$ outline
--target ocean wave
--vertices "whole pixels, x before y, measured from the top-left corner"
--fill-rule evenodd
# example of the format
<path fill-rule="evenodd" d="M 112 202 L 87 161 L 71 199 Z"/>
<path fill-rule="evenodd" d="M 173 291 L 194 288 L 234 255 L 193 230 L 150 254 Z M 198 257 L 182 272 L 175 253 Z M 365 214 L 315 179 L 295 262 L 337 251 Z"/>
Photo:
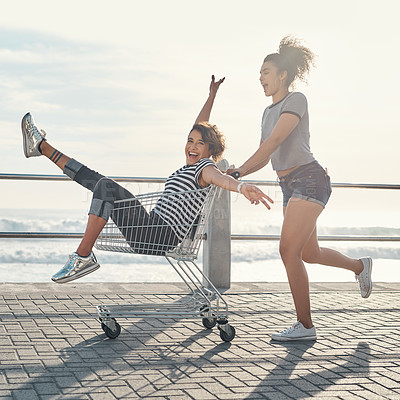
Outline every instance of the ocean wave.
<path fill-rule="evenodd" d="M 321 226 L 323 227 L 318 227 L 318 234 L 323 235 L 348 235 L 371 236 L 400 236 L 400 228 L 386 227 L 375 226 L 369 227 L 327 227 Z"/>
<path fill-rule="evenodd" d="M 87 220 L 85 215 L 85 218 L 42 218 L 0 218 L 0 231 L 7 232 L 58 232 L 79 233 L 84 232 Z M 374 236 L 400 236 L 400 228 L 376 226 L 366 227 L 322 226 L 318 226 L 318 234 L 323 235 L 351 235 Z M 255 221 L 250 221 L 246 224 L 242 223 L 231 231 L 234 233 L 241 234 L 279 234 L 281 229 L 281 224 L 266 224 Z"/>
<path fill-rule="evenodd" d="M 41 240 L 24 240 L 20 241 L 14 240 L 4 240 L 0 246 L 0 264 L 31 264 L 64 265 L 68 259 L 69 254 L 75 251 L 77 247 L 76 241 L 48 240 L 39 239 Z M 156 264 L 165 262 L 164 257 L 147 256 L 135 254 L 128 254 L 124 253 L 99 251 L 94 250 L 99 260 L 102 264 L 127 264 L 131 263 L 140 264 Z"/>
<path fill-rule="evenodd" d="M 60 232 L 79 233 L 84 231 L 85 227 L 86 221 L 81 219 L 62 219 L 52 220 L 32 219 L 28 219 L 0 218 L 0 231 L 7 232 Z"/>
<path fill-rule="evenodd" d="M 13 239 L 5 239 L 0 242 L 0 264 L 64 264 L 69 256 L 76 248 L 79 241 L 75 240 Z M 0 218 L 0 231 L 7 232 L 62 232 L 79 233 L 84 232 L 87 218 L 86 214 L 81 214 L 81 218 L 61 218 L 57 215 L 42 215 L 33 217 L 28 211 L 25 215 L 7 215 L 7 218 Z M 400 260 L 400 243 L 396 242 L 331 242 L 327 246 L 339 250 L 350 257 L 358 258 L 368 255 L 374 258 Z M 239 263 L 274 260 L 280 260 L 278 241 L 232 241 L 232 263 Z M 320 235 L 349 235 L 372 236 L 391 236 L 400 237 L 400 228 L 376 226 L 368 227 L 356 227 L 322 226 L 317 228 Z M 157 264 L 166 262 L 163 257 L 159 257 L 107 252 L 97 252 L 100 263 L 106 264 Z M 262 222 L 246 221 L 232 231 L 236 234 L 279 234 L 281 227 L 278 223 L 266 224 Z M 198 258 L 201 262 L 201 250 Z M 322 241 L 321 245 L 326 246 Z"/>
<path fill-rule="evenodd" d="M 368 236 L 389 236 L 400 237 L 400 228 L 380 226 L 371 226 L 367 227 L 361 226 L 357 227 L 339 226 L 318 226 L 317 229 L 319 235 L 345 235 Z M 243 224 L 232 229 L 232 233 L 243 234 L 253 234 L 257 235 L 268 234 L 280 234 L 281 230 L 281 224 L 267 224 L 257 223 L 256 221 L 245 225 Z"/>
<path fill-rule="evenodd" d="M 336 247 L 335 249 L 341 252 L 349 257 L 358 259 L 364 257 L 368 256 L 374 259 L 387 259 L 400 260 L 400 249 L 398 248 L 385 247 L 381 248 L 376 248 L 364 246 L 358 246 L 360 247 L 346 248 L 341 250 Z M 252 252 L 248 252 L 232 253 L 232 262 L 236 262 L 240 263 L 243 262 L 250 263 L 252 262 L 274 260 L 280 259 L 279 251 L 272 251 L 271 253 L 257 252 Z"/>
<path fill-rule="evenodd" d="M 385 244 L 375 245 L 357 245 L 353 242 L 341 247 L 336 244 L 326 246 L 332 248 L 352 258 L 359 258 L 368 256 L 374 259 L 387 259 L 400 260 L 400 246 L 395 244 L 383 245 Z M 264 245 L 260 244 L 257 246 L 253 246 L 246 248 L 238 249 L 234 248 L 232 252 L 232 262 L 246 262 L 250 263 L 252 262 L 274 260 L 280 259 L 280 253 L 279 255 L 278 245 Z"/>
<path fill-rule="evenodd" d="M 10 240 L 8 239 L 0 242 L 0 264 L 34 264 L 63 265 L 68 259 L 68 255 L 75 251 L 77 246 L 78 241 L 72 240 L 50 240 L 38 239 Z M 279 247 L 278 242 L 232 242 L 232 263 L 247 263 L 272 260 L 280 260 Z M 400 244 L 395 242 L 359 244 L 355 242 L 349 242 L 345 244 L 335 243 L 329 246 L 353 258 L 360 258 L 365 256 L 369 256 L 375 259 L 387 259 L 400 260 Z M 103 264 L 161 264 L 166 262 L 163 257 L 132 254 L 94 250 L 100 263 Z M 199 262 L 202 263 L 202 250 L 199 251 Z"/>

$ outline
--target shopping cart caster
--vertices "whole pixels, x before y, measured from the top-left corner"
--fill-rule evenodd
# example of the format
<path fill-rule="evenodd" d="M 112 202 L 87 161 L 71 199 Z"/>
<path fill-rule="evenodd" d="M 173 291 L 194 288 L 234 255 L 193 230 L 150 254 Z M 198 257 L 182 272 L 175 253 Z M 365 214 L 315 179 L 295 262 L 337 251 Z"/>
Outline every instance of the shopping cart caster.
<path fill-rule="evenodd" d="M 218 324 L 218 328 L 220 332 L 220 336 L 223 341 L 228 342 L 232 341 L 234 338 L 236 334 L 235 328 L 227 323 L 227 322 L 223 323 Z"/>
<path fill-rule="evenodd" d="M 211 329 L 215 327 L 217 322 L 217 319 L 215 318 L 210 318 L 212 319 L 207 318 L 203 318 L 202 321 L 204 327 L 208 329 Z"/>
<path fill-rule="evenodd" d="M 101 326 L 104 332 L 108 338 L 113 339 L 117 338 L 120 334 L 121 332 L 121 328 L 114 318 L 110 318 L 112 319 L 108 319 L 107 323 L 101 322 Z"/>
<path fill-rule="evenodd" d="M 103 319 L 101 318 L 99 318 L 99 322 L 100 320 L 102 330 L 105 331 L 106 325 L 103 323 Z"/>

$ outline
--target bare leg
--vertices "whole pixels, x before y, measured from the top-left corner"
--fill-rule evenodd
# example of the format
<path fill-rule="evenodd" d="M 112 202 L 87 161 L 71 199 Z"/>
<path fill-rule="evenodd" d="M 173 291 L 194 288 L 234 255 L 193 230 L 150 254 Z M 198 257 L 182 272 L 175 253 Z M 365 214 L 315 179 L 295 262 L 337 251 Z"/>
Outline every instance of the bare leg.
<path fill-rule="evenodd" d="M 315 229 L 317 219 L 324 208 L 318 204 L 297 198 L 291 198 L 284 212 L 285 215 L 281 233 L 280 250 L 282 260 L 285 266 L 294 302 L 298 320 L 308 329 L 313 326 L 311 315 L 309 292 L 309 284 L 308 275 L 303 262 L 302 257 L 303 250 L 311 235 Z"/>
<path fill-rule="evenodd" d="M 54 163 L 62 170 L 63 170 L 65 165 L 70 159 L 70 158 L 54 148 L 47 141 L 43 140 L 40 145 L 40 152 Z"/>
<path fill-rule="evenodd" d="M 363 263 L 359 260 L 350 258 L 332 249 L 319 247 L 317 238 L 316 221 L 319 215 L 322 211 L 322 207 L 317 204 L 296 198 L 292 198 L 286 208 L 284 208 L 284 223 L 282 229 L 281 242 L 280 249 L 283 262 L 284 262 L 295 305 L 298 320 L 307 328 L 312 327 L 312 323 L 309 296 L 309 287 L 308 276 L 303 261 L 310 263 L 318 263 L 324 265 L 337 267 L 349 270 L 356 274 L 360 274 L 364 268 Z"/>
<path fill-rule="evenodd" d="M 341 268 L 352 271 L 357 275 L 361 273 L 364 267 L 361 260 L 355 259 L 350 258 L 346 256 L 335 250 L 327 248 L 321 247 L 319 245 L 317 237 L 317 231 L 315 228 L 303 250 L 302 257 L 303 261 L 310 263 L 317 263 L 323 265 L 331 266 Z"/>
<path fill-rule="evenodd" d="M 85 233 L 76 251 L 79 256 L 84 257 L 89 256 L 91 252 L 95 242 L 105 225 L 106 221 L 102 218 L 92 214 L 89 214 L 88 222 L 86 228 Z"/>

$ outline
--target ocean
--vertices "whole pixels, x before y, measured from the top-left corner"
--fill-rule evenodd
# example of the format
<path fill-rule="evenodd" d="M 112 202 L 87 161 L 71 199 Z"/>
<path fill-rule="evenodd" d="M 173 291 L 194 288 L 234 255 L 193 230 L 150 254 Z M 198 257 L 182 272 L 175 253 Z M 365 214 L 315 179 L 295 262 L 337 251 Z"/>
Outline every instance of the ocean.
<path fill-rule="evenodd" d="M 64 265 L 70 253 L 76 250 L 79 240 L 75 239 L 0 239 L 0 282 L 50 282 L 50 277 Z M 96 251 L 96 255 L 101 266 L 99 270 L 81 279 L 82 282 L 179 282 L 180 278 L 163 257 Z M 232 241 L 232 282 L 287 282 L 286 275 L 278 250 L 278 241 Z M 84 232 L 87 216 L 87 205 L 83 204 L 81 209 L 0 209 L 0 232 Z M 359 206 L 349 213 L 348 208 L 340 207 L 340 195 L 333 209 L 326 211 L 327 216 L 321 216 L 318 227 L 318 234 L 329 235 L 400 236 L 400 232 L 398 214 L 386 213 L 370 215 L 367 219 L 363 210 Z M 358 258 L 369 255 L 374 259 L 373 280 L 377 282 L 400 282 L 400 242 L 330 242 L 322 241 L 321 246 L 334 248 L 351 257 Z M 252 206 L 237 195 L 232 195 L 232 234 L 279 234 L 282 220 L 279 196 L 272 211 L 267 212 L 262 206 Z M 310 282 L 354 282 L 354 274 L 342 269 L 316 265 L 307 265 Z M 201 249 L 198 262 L 202 262 Z"/>

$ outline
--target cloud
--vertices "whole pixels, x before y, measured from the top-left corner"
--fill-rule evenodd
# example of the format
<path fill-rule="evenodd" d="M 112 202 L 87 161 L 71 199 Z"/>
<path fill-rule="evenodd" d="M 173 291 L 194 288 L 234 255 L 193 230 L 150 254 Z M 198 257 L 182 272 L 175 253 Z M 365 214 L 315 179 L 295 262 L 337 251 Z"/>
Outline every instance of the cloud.
<path fill-rule="evenodd" d="M 160 81 L 169 82 L 168 72 L 148 66 L 142 51 L 137 49 L 126 49 L 104 45 L 73 41 L 33 31 L 22 31 L 1 29 L 0 34 L 0 61 L 4 67 L 0 76 L 0 102 L 3 124 L 10 124 L 21 117 L 24 112 L 30 111 L 46 122 L 46 130 L 58 131 L 64 140 L 77 141 L 83 137 L 95 139 L 97 143 L 106 143 L 117 138 L 134 140 L 142 137 L 135 127 L 145 126 L 161 120 L 169 120 L 174 113 L 165 112 L 166 108 L 173 108 L 177 103 L 176 99 L 164 105 L 166 94 L 150 89 Z M 126 149 L 132 147 L 128 140 Z M 155 91 L 159 94 L 153 98 Z"/>
<path fill-rule="evenodd" d="M 59 104 L 74 104 L 76 109 L 88 109 L 99 108 L 105 111 L 112 109 L 114 113 L 124 108 L 131 109 L 134 102 L 141 98 L 146 99 L 146 84 L 155 79 L 165 79 L 168 74 L 148 65 L 142 51 L 137 48 L 124 49 L 114 46 L 72 41 L 33 31 L 11 31 L 3 29 L 0 32 L 0 58 L 3 68 L 1 85 L 4 90 L 32 92 L 39 102 Z M 19 101 L 24 101 L 24 97 L 18 97 Z"/>
<path fill-rule="evenodd" d="M 238 6 L 229 1 L 193 3 L 175 0 L 150 2 L 120 1 L 113 3 L 100 0 L 80 2 L 73 0 L 67 3 L 39 0 L 35 2 L 10 2 L 0 17 L 0 61 L 2 65 L 0 80 L 0 105 L 2 112 L 2 126 L 15 126 L 17 131 L 22 113 L 29 110 L 38 114 L 37 118 L 62 146 L 66 142 L 75 145 L 83 140 L 90 145 L 89 164 L 106 160 L 108 150 L 114 151 L 113 160 L 121 174 L 138 173 L 158 176 L 174 168 L 182 161 L 180 148 L 183 138 L 207 95 L 208 76 L 212 73 L 228 76 L 213 109 L 212 119 L 227 136 L 228 150 L 226 154 L 230 161 L 239 164 L 254 152 L 258 144 L 261 114 L 270 101 L 263 96 L 258 83 L 259 63 L 266 52 L 275 51 L 282 36 L 290 32 L 305 40 L 319 56 L 316 70 L 312 72 L 309 88 L 299 87 L 309 99 L 311 121 L 312 149 L 318 159 L 329 167 L 337 180 L 363 181 L 396 180 L 396 152 L 398 121 L 394 117 L 398 104 L 396 93 L 396 68 L 373 73 L 377 67 L 371 56 L 382 55 L 385 65 L 398 65 L 399 57 L 390 38 L 399 36 L 395 1 L 386 8 L 370 5 L 360 8 L 358 3 L 338 2 L 328 10 L 317 1 L 306 1 L 300 10 L 294 0 L 288 2 L 287 9 L 298 9 L 297 13 L 287 13 L 284 25 L 268 16 L 279 15 L 280 6 L 261 1 Z M 0 166 L 9 166 L 20 151 L 16 146 L 0 159 Z M 258 176 L 267 180 L 274 175 L 268 166 Z M 377 131 L 382 144 L 377 148 L 376 139 Z M 377 169 L 383 164 L 385 168 L 385 174 Z M 356 12 L 361 15 L 357 20 L 351 16 Z"/>

